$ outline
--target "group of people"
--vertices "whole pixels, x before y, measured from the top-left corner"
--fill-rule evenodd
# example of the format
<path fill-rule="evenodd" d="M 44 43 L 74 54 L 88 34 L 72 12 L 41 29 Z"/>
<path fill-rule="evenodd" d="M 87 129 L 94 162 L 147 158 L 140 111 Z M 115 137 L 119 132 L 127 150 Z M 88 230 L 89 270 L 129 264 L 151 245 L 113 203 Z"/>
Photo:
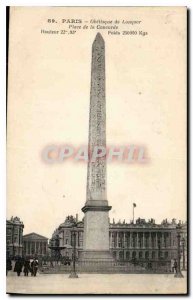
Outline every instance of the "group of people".
<path fill-rule="evenodd" d="M 18 258 L 15 263 L 14 270 L 17 274 L 19 277 L 23 270 L 24 276 L 28 276 L 29 273 L 31 273 L 31 276 L 36 276 L 38 269 L 38 261 L 35 257 L 31 262 L 29 261 L 31 260 L 27 259 Z M 12 264 L 10 259 L 7 259 L 7 263 L 6 274 L 8 274 L 8 271 L 12 270 Z"/>

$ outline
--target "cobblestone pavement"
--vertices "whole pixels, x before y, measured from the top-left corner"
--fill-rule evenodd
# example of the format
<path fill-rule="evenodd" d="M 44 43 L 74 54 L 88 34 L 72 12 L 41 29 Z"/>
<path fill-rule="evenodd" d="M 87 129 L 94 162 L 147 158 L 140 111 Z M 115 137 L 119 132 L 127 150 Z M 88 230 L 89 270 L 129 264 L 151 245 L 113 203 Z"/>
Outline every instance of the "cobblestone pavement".
<path fill-rule="evenodd" d="M 46 294 L 97 294 L 132 294 L 149 293 L 158 294 L 160 293 L 165 294 L 169 293 L 170 294 L 186 293 L 186 285 L 187 283 L 186 272 L 183 272 L 184 278 L 174 278 L 174 274 L 79 274 L 79 278 L 75 279 L 70 279 L 68 274 L 50 274 L 46 275 L 42 274 L 37 274 L 37 277 L 25 277 L 22 275 L 18 278 L 14 272 L 10 272 L 7 277 L 7 293 Z"/>

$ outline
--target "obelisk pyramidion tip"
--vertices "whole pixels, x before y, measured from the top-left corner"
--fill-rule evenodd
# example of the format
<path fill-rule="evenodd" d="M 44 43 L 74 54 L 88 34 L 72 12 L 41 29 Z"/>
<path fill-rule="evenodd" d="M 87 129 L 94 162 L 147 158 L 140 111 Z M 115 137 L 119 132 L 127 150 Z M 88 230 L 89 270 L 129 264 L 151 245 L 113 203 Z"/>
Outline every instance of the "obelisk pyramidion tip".
<path fill-rule="evenodd" d="M 104 40 L 101 34 L 101 33 L 98 32 L 95 38 L 94 42 L 100 43 L 104 44 Z"/>

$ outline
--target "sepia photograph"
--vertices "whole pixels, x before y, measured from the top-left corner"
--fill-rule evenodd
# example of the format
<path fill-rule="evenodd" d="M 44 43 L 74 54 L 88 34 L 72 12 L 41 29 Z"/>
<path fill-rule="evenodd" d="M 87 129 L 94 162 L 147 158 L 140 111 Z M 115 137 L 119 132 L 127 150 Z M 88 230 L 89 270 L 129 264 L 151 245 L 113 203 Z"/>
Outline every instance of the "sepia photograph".
<path fill-rule="evenodd" d="M 6 216 L 6 294 L 76 295 L 187 295 L 188 291 L 187 138 L 187 6 L 117 7 L 11 6 L 6 8 L 8 20 L 7 87 L 7 193 Z"/>

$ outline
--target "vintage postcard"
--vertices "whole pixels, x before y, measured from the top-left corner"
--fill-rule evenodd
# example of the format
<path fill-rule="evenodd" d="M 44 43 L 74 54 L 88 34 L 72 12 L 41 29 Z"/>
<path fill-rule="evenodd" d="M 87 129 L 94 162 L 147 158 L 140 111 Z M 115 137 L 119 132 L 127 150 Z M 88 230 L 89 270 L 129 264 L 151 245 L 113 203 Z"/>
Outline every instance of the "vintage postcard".
<path fill-rule="evenodd" d="M 187 162 L 186 152 L 187 108 L 187 7 L 10 7 L 9 11 L 7 133 L 7 218 L 6 223 L 7 293 L 36 294 L 187 294 L 187 180 L 186 176 Z"/>

